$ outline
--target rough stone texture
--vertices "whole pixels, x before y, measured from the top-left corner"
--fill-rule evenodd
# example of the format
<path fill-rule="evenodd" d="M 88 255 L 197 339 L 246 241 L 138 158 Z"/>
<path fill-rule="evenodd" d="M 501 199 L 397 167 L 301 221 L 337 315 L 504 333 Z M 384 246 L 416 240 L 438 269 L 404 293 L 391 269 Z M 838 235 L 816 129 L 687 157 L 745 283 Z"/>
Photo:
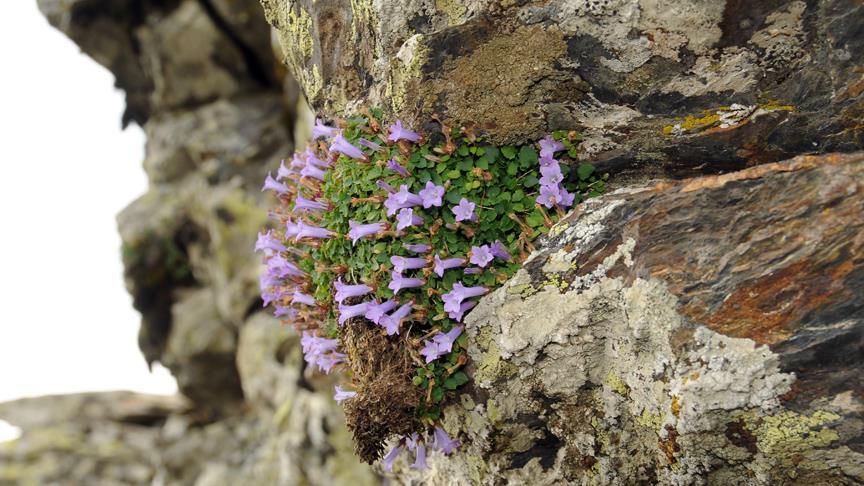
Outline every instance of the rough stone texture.
<path fill-rule="evenodd" d="M 271 24 L 279 31 L 287 64 L 300 82 L 314 110 L 327 117 L 340 116 L 363 105 L 376 105 L 413 124 L 429 124 L 433 113 L 452 125 L 475 125 L 495 142 L 517 142 L 537 139 L 553 129 L 579 130 L 584 136 L 579 156 L 611 169 L 644 173 L 647 169 L 679 176 L 738 169 L 759 163 L 782 160 L 798 154 L 857 150 L 864 142 L 860 120 L 864 111 L 864 6 L 855 0 L 745 2 L 741 1 L 593 0 L 499 1 L 475 0 L 356 0 L 340 2 L 325 0 L 261 0 Z"/>
<path fill-rule="evenodd" d="M 864 372 L 864 153 L 798 158 L 729 174 L 624 190 L 584 204 L 558 224 L 513 279 L 485 299 L 466 318 L 475 388 L 446 410 L 446 427 L 462 439 L 465 449 L 449 458 L 432 454 L 430 472 L 422 477 L 402 463 L 396 467 L 400 478 L 432 484 L 836 484 L 860 484 L 864 479 Z"/>
<path fill-rule="evenodd" d="M 265 175 L 294 149 L 295 120 L 309 118 L 298 110 L 298 89 L 275 59 L 270 29 L 256 0 L 39 0 L 40 7 L 52 24 L 71 37 L 90 56 L 113 71 L 128 97 L 124 121 L 141 123 L 147 136 L 145 168 L 151 187 L 118 216 L 127 286 L 142 317 L 139 344 L 149 362 L 160 362 L 171 370 L 187 400 L 147 397 L 124 392 L 36 398 L 0 405 L 0 417 L 24 429 L 21 439 L 0 446 L 0 484 L 78 484 L 231 485 L 379 483 L 378 477 L 354 456 L 341 409 L 332 400 L 334 380 L 314 375 L 303 363 L 297 336 L 261 310 L 257 279 L 262 267 L 253 250 L 256 233 L 267 224 L 266 209 L 273 201 L 259 190 Z"/>

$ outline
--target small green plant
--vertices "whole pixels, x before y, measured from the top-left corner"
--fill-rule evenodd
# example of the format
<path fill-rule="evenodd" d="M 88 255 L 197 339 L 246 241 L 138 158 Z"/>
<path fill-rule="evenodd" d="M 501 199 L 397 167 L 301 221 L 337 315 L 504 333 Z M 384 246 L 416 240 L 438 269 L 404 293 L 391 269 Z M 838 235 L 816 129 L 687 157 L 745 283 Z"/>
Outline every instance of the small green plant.
<path fill-rule="evenodd" d="M 466 373 L 468 339 L 461 322 L 482 296 L 509 279 L 533 249 L 532 241 L 546 232 L 570 205 L 603 192 L 606 176 L 598 177 L 593 165 L 562 163 L 554 155 L 561 151 L 575 159 L 578 134 L 559 131 L 535 144 L 493 147 L 468 131 L 444 126 L 431 142 L 396 122 L 384 130 L 381 111 L 373 110 L 339 122 L 338 129 L 316 122 L 313 145 L 280 166 L 276 179 L 268 175 L 264 188 L 275 192 L 280 202 L 271 214 L 279 221 L 279 232 L 260 233 L 256 249 L 264 252 L 267 271 L 260 282 L 265 305 L 273 304 L 277 316 L 299 329 L 307 362 L 328 373 L 335 368 L 347 369 L 351 384 L 336 389 L 336 399 L 345 406 L 347 422 L 354 435 L 359 456 L 370 463 L 380 458 L 386 441 L 394 436 L 403 438 L 384 460 L 387 469 L 404 447 L 415 451 L 415 467 L 424 467 L 427 431 L 432 431 L 432 448 L 449 454 L 458 444 L 439 427 L 442 407 L 454 391 L 471 381 Z"/>

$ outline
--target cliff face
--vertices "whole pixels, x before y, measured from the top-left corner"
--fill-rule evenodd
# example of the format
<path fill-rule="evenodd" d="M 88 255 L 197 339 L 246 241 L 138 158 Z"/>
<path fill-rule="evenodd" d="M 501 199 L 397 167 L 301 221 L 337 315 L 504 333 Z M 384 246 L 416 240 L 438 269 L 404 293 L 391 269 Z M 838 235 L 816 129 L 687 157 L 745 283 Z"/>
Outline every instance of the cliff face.
<path fill-rule="evenodd" d="M 0 406 L 0 416 L 24 428 L 23 438 L 0 450 L 0 484 L 333 484 L 351 478 L 360 485 L 376 481 L 369 468 L 354 458 L 341 411 L 332 401 L 332 383 L 304 371 L 297 337 L 262 310 L 258 288 L 259 259 L 252 251 L 257 231 L 267 223 L 266 206 L 260 187 L 265 175 L 294 147 L 293 134 L 298 117 L 298 90 L 274 56 L 270 30 L 255 0 L 43 0 L 38 5 L 51 23 L 80 45 L 84 52 L 111 70 L 128 98 L 124 121 L 142 124 L 147 136 L 145 168 L 151 187 L 118 216 L 127 286 L 142 317 L 139 344 L 149 362 L 157 361 L 170 368 L 188 402 L 125 394 L 95 394 L 25 400 Z"/>
<path fill-rule="evenodd" d="M 332 400 L 332 382 L 304 367 L 297 336 L 259 309 L 257 259 L 251 252 L 255 233 L 267 220 L 259 183 L 293 148 L 299 89 L 323 117 L 374 104 L 416 126 L 432 126 L 432 116 L 477 130 L 495 141 L 523 142 L 560 128 L 583 133 L 578 156 L 612 172 L 615 192 L 580 205 L 552 229 L 516 276 L 466 316 L 473 383 L 445 412 L 445 428 L 465 445 L 451 457 L 430 454 L 428 471 L 418 472 L 399 459 L 390 478 L 414 484 L 861 484 L 864 480 L 864 151 L 860 119 L 864 109 L 864 6 L 851 0 L 740 2 L 626 0 L 594 1 L 327 1 L 251 0 L 39 0 L 46 17 L 116 75 L 128 98 L 124 121 L 142 123 L 148 136 L 145 164 L 151 189 L 119 216 L 128 287 L 143 318 L 139 344 L 147 357 L 171 368 L 188 402 L 120 394 L 49 397 L 0 405 L 0 416 L 25 428 L 23 438 L 0 449 L 0 482 L 85 482 L 97 477 L 107 484 L 372 484 L 381 479 L 353 456 L 342 413 Z M 297 84 L 287 79 L 272 49 L 264 14 L 276 31 Z"/>

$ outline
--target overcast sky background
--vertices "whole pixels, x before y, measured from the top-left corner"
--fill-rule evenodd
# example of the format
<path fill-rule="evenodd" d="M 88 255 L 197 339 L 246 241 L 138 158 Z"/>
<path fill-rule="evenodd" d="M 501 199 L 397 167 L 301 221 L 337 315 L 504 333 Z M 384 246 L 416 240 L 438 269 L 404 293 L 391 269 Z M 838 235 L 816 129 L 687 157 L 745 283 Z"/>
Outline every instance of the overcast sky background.
<path fill-rule="evenodd" d="M 139 318 L 123 285 L 120 245 L 114 215 L 146 190 L 147 182 L 142 167 L 144 135 L 136 125 L 121 132 L 120 119 L 124 107 L 123 94 L 113 87 L 113 75 L 81 53 L 71 41 L 50 26 L 38 11 L 35 0 L 13 0 L 0 4 L 0 57 L 3 63 L 0 91 L 0 142 L 3 146 L 0 179 L 0 350 L 0 401 L 47 394 L 120 389 L 166 394 L 176 392 L 176 384 L 164 368 L 150 373 L 136 344 Z M 10 431 L 0 423 L 0 439 Z"/>

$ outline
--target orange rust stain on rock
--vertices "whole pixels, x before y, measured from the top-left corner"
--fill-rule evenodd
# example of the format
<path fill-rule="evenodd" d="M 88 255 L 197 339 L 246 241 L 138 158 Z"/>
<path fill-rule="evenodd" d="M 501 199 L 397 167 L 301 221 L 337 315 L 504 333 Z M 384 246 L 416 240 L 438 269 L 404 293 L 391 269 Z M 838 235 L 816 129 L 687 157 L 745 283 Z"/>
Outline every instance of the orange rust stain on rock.
<path fill-rule="evenodd" d="M 807 313 L 822 306 L 833 298 L 834 290 L 813 284 L 819 276 L 826 276 L 832 282 L 840 281 L 854 269 L 853 261 L 848 260 L 831 268 L 817 267 L 810 261 L 799 261 L 737 290 L 726 299 L 716 312 L 709 312 L 700 304 L 691 304 L 681 309 L 683 313 L 714 330 L 728 336 L 752 339 L 760 344 L 773 344 L 791 337 L 795 331 L 794 325 Z"/>

